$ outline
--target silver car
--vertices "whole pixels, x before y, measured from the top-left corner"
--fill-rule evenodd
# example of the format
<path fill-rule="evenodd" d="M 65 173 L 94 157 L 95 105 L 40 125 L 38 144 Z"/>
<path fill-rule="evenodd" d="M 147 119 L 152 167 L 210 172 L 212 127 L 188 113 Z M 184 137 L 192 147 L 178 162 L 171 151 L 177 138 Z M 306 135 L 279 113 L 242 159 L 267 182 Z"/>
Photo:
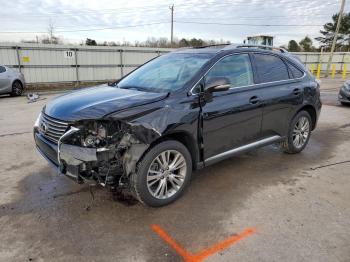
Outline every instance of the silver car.
<path fill-rule="evenodd" d="M 25 80 L 23 74 L 14 69 L 4 66 L 0 65 L 0 94 L 9 94 L 12 96 L 20 96 L 22 93 L 25 87 Z"/>

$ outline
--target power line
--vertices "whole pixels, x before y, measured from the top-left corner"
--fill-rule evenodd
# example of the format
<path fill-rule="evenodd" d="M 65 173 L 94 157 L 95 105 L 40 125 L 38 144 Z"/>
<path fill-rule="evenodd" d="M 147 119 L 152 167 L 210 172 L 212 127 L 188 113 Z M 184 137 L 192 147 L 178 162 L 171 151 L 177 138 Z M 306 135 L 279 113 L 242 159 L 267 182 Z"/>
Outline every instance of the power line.
<path fill-rule="evenodd" d="M 174 22 L 178 23 L 189 24 L 193 24 L 212 25 L 233 26 L 248 26 L 267 27 L 271 26 L 280 27 L 300 27 L 298 26 L 305 27 L 317 27 L 322 26 L 324 25 L 310 24 L 257 24 L 239 23 L 224 23 L 206 22 L 187 21 L 181 21 L 175 20 Z"/>
<path fill-rule="evenodd" d="M 107 30 L 120 29 L 136 27 L 147 26 L 163 24 L 165 24 L 169 23 L 169 21 L 165 21 L 163 22 L 157 22 L 153 23 L 141 24 L 125 26 L 108 27 L 100 28 L 81 29 L 73 30 L 57 30 L 56 33 L 67 33 L 74 32 L 93 31 L 98 31 Z M 36 33 L 47 33 L 47 31 L 40 31 L 42 32 L 36 31 L 1 31 L 0 34 L 13 34 Z"/>
<path fill-rule="evenodd" d="M 202 22 L 186 21 L 182 21 L 174 20 L 174 23 L 195 24 L 208 25 L 235 26 L 253 26 L 262 27 L 260 26 L 267 27 L 295 27 L 299 26 L 304 27 L 317 27 L 322 26 L 324 25 L 298 24 L 259 24 L 237 23 L 220 23 Z M 171 23 L 168 21 L 163 21 L 161 22 L 147 23 L 134 25 L 122 26 L 109 27 L 97 28 L 90 28 L 71 30 L 56 30 L 56 33 L 66 33 L 75 32 L 94 31 L 98 31 L 129 28 L 137 27 L 157 25 Z M 0 34 L 16 34 L 37 33 L 47 33 L 47 31 L 0 31 Z"/>
<path fill-rule="evenodd" d="M 186 17 L 192 20 L 205 20 L 214 19 L 215 21 L 222 20 L 227 20 L 225 21 L 232 19 L 254 20 L 273 19 L 275 18 L 280 19 L 291 19 L 291 17 L 289 16 L 285 16 L 279 15 L 273 16 L 274 15 L 270 16 L 233 16 L 235 17 L 229 16 L 231 17 L 220 16 L 219 18 L 199 17 Z M 312 17 L 325 17 L 330 18 L 330 15 L 328 14 L 313 14 Z M 295 17 L 301 17 L 310 18 L 310 15 L 305 15 L 301 14 L 301 15 L 296 14 L 292 14 L 294 18 Z M 183 17 L 179 16 L 182 18 L 185 18 Z"/>

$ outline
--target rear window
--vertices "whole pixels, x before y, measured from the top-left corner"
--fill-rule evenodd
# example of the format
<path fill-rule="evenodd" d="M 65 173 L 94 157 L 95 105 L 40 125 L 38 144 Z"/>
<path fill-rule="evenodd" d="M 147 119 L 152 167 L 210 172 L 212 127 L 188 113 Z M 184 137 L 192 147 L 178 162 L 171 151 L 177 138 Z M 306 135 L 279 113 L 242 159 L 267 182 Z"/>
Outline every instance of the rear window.
<path fill-rule="evenodd" d="M 6 72 L 6 68 L 2 66 L 0 66 L 0 73 Z"/>
<path fill-rule="evenodd" d="M 254 54 L 255 62 L 256 69 L 258 78 L 258 83 L 274 82 L 275 81 L 288 80 L 289 78 L 288 70 L 286 65 L 282 60 L 282 59 L 276 56 L 267 54 Z"/>
<path fill-rule="evenodd" d="M 288 61 L 288 66 L 292 74 L 291 78 L 301 78 L 304 74 L 305 73 L 290 63 Z"/>

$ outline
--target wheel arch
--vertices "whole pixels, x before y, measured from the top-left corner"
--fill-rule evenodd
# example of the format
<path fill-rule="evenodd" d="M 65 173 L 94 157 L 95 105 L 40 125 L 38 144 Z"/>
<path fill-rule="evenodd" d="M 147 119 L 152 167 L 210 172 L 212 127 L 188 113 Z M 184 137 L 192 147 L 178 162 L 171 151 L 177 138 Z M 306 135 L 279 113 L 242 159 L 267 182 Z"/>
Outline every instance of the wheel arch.
<path fill-rule="evenodd" d="M 187 148 L 191 156 L 192 162 L 192 169 L 197 169 L 197 164 L 199 160 L 199 151 L 198 146 L 195 139 L 191 134 L 186 131 L 174 131 L 170 133 L 168 133 L 160 137 L 156 140 L 152 142 L 149 148 L 149 149 L 158 144 L 164 141 L 170 140 L 174 140 L 181 143 L 182 144 Z M 146 151 L 145 154 L 147 153 Z"/>
<path fill-rule="evenodd" d="M 21 85 L 23 89 L 24 87 L 24 85 L 20 79 L 17 78 L 13 80 L 11 86 L 12 87 L 15 82 L 19 82 Z"/>
<path fill-rule="evenodd" d="M 308 112 L 311 118 L 312 122 L 312 130 L 314 130 L 316 126 L 317 121 L 317 117 L 316 108 L 315 110 L 314 106 L 310 105 L 305 105 L 303 106 L 294 114 L 293 119 L 297 113 L 298 114 L 300 111 L 304 111 Z"/>

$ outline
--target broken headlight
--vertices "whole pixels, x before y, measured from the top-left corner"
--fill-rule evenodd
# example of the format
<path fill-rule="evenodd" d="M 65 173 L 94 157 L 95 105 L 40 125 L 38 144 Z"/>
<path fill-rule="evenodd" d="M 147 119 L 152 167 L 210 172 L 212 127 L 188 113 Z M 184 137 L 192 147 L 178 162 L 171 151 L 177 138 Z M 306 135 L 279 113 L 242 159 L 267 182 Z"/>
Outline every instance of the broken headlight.
<path fill-rule="evenodd" d="M 79 129 L 82 130 L 80 140 L 82 145 L 86 147 L 96 147 L 96 148 L 105 146 L 107 143 L 108 130 L 107 129 L 107 123 L 105 123 L 94 121 L 86 121 L 79 126 Z"/>

